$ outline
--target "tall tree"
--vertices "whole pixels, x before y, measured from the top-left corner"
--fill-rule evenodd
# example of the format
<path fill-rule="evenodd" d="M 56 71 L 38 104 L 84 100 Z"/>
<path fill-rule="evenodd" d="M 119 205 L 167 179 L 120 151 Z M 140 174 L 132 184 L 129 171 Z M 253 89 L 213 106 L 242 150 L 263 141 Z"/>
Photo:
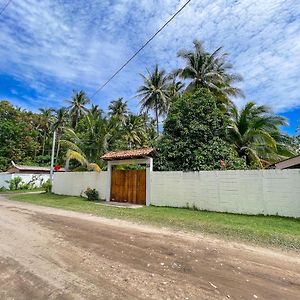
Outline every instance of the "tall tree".
<path fill-rule="evenodd" d="M 139 115 L 129 114 L 127 118 L 125 120 L 124 125 L 122 131 L 122 136 L 126 144 L 129 149 L 136 148 L 143 146 L 143 142 L 144 142 L 146 137 L 146 133 L 144 125 L 144 119 L 140 116 Z"/>
<path fill-rule="evenodd" d="M 248 102 L 240 111 L 233 103 L 229 111 L 231 121 L 228 127 L 228 139 L 234 146 L 240 157 L 245 157 L 248 165 L 252 165 L 261 168 L 267 164 L 292 155 L 292 149 L 287 146 L 284 142 L 285 138 L 281 132 L 279 127 L 287 124 L 286 118 L 272 114 L 269 108 L 263 105 L 259 106 L 252 102 Z"/>
<path fill-rule="evenodd" d="M 64 107 L 62 107 L 54 112 L 54 121 L 52 127 L 53 131 L 56 131 L 57 137 L 57 145 L 56 158 L 56 162 L 58 162 L 59 153 L 60 149 L 60 141 L 64 131 L 67 126 L 68 126 L 69 120 L 68 110 Z"/>
<path fill-rule="evenodd" d="M 39 116 L 35 114 L 16 108 L 7 101 L 0 101 L 0 170 L 5 172 L 12 160 L 19 163 L 33 164 L 36 154 L 40 151 L 41 147 L 39 139 L 40 134 L 38 130 Z"/>
<path fill-rule="evenodd" d="M 150 111 L 154 111 L 155 115 L 157 133 L 159 134 L 159 116 L 166 115 L 169 105 L 169 87 L 170 81 L 169 77 L 163 69 L 159 69 L 158 65 L 156 65 L 151 73 L 148 70 L 148 74 L 146 76 L 142 74 L 141 75 L 145 83 L 138 89 L 137 93 L 137 97 L 141 98 L 140 103 L 141 107 L 141 111 L 149 112 Z"/>
<path fill-rule="evenodd" d="M 68 108 L 72 121 L 72 127 L 75 129 L 80 119 L 83 115 L 87 114 L 88 110 L 89 109 L 85 106 L 90 103 L 90 101 L 87 96 L 85 92 L 81 90 L 82 91 L 76 92 L 74 92 L 71 98 L 71 100 L 66 100 L 69 104 Z"/>
<path fill-rule="evenodd" d="M 172 104 L 169 112 L 164 124 L 164 130 L 162 135 L 157 144 L 157 151 L 158 155 L 154 163 L 156 169 L 164 171 L 174 171 L 178 170 L 189 171 L 210 170 L 227 168 L 230 169 L 236 169 L 245 168 L 245 161 L 238 156 L 235 150 L 230 144 L 226 142 L 226 128 L 230 119 L 217 107 L 217 101 L 216 96 L 207 89 L 200 89 L 196 92 L 192 93 L 188 93 L 176 99 Z"/>
<path fill-rule="evenodd" d="M 241 90 L 233 86 L 233 84 L 242 80 L 242 78 L 239 74 L 231 73 L 232 65 L 227 61 L 228 53 L 221 53 L 223 47 L 220 47 L 212 53 L 207 52 L 200 41 L 194 39 L 194 49 L 190 50 L 182 50 L 178 52 L 178 57 L 182 58 L 185 62 L 185 66 L 174 73 L 178 74 L 183 79 L 191 80 L 186 91 L 193 91 L 204 86 L 221 98 L 223 102 L 228 102 L 228 96 L 239 96 L 243 95 Z"/>
<path fill-rule="evenodd" d="M 42 156 L 44 156 L 45 152 L 46 143 L 50 136 L 51 131 L 51 127 L 53 120 L 53 109 L 47 108 L 40 108 L 39 110 L 40 112 L 39 117 L 40 115 L 39 125 L 39 129 L 41 133 L 43 141 L 42 142 Z"/>
<path fill-rule="evenodd" d="M 124 101 L 123 98 L 119 98 L 119 99 L 111 101 L 108 108 L 109 111 L 108 114 L 112 119 L 117 122 L 124 123 L 125 120 L 128 114 L 128 108 L 127 101 Z"/>

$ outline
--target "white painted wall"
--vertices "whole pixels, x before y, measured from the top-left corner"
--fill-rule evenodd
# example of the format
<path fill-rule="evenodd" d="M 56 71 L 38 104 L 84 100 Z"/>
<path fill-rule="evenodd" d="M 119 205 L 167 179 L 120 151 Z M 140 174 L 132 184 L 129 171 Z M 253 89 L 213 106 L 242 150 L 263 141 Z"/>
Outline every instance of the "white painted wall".
<path fill-rule="evenodd" d="M 153 172 L 151 175 L 151 204 L 156 206 L 189 207 L 195 206 L 199 209 L 203 210 L 249 214 L 279 215 L 283 216 L 300 217 L 300 169 L 294 170 L 262 170 L 240 171 L 216 171 L 186 172 Z"/>
<path fill-rule="evenodd" d="M 24 183 L 28 183 L 33 180 L 34 180 L 34 183 L 35 187 L 40 187 L 41 183 L 46 182 L 49 178 L 49 174 L 25 174 L 15 173 L 17 174 L 0 173 L 0 187 L 8 188 L 9 187 L 9 183 L 5 182 L 17 177 L 21 177 L 23 182 Z"/>
<path fill-rule="evenodd" d="M 106 188 L 107 174 L 106 170 L 101 172 L 68 172 L 54 173 L 53 184 L 52 192 L 58 194 L 63 195 L 67 195 L 78 196 L 83 195 L 84 191 L 88 188 L 96 189 L 99 193 L 100 199 L 105 199 Z"/>
<path fill-rule="evenodd" d="M 195 206 L 199 209 L 212 211 L 227 212 L 246 214 L 255 214 L 276 215 L 296 217 L 300 217 L 300 170 L 268 170 L 234 171 L 212 171 L 190 172 L 150 172 L 151 196 L 150 205 L 177 207 Z M 98 191 L 101 199 L 105 199 L 108 179 L 108 172 L 67 172 L 67 173 L 54 173 L 53 192 L 59 194 L 80 196 L 88 187 L 94 188 Z"/>

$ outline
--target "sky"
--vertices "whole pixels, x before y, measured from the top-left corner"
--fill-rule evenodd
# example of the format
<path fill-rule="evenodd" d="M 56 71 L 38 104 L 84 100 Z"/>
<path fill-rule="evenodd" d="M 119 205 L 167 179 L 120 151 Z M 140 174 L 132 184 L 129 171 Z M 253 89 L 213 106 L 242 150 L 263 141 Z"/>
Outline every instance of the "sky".
<path fill-rule="evenodd" d="M 55 108 L 66 105 L 65 100 L 69 99 L 73 90 L 84 90 L 90 96 L 160 27 L 187 1 L 185 0 L 44 0 L 13 0 L 0 17 L 0 99 L 6 99 L 19 106 L 35 111 L 42 107 L 51 107 Z M 270 106 L 274 112 L 288 117 L 290 125 L 282 130 L 295 134 L 296 127 L 300 125 L 300 0 L 192 0 L 188 6 L 116 77 L 99 93 L 91 100 L 105 110 L 111 100 L 121 97 L 128 101 L 130 109 L 135 112 L 139 111 L 138 100 L 135 96 L 137 88 L 142 84 L 140 73 L 144 74 L 157 63 L 169 72 L 183 64 L 176 54 L 181 49 L 190 49 L 194 39 L 202 40 L 207 51 L 212 51 L 220 46 L 224 46 L 224 51 L 230 54 L 229 58 L 234 67 L 234 72 L 241 74 L 245 80 L 239 86 L 247 96 L 243 99 L 233 99 L 240 107 L 249 100 Z M 8 1 L 0 0 L 0 8 Z"/>

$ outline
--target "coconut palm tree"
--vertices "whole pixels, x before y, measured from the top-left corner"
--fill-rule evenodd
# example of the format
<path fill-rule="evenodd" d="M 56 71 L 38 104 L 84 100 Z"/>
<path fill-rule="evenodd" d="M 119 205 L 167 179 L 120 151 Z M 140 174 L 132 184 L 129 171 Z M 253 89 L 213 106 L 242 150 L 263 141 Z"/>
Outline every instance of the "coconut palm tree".
<path fill-rule="evenodd" d="M 63 146 L 67 149 L 66 156 L 66 167 L 68 170 L 70 160 L 76 160 L 83 166 L 89 170 L 93 170 L 100 171 L 99 161 L 101 156 L 108 150 L 108 146 L 111 135 L 107 120 L 96 115 L 94 115 L 91 111 L 82 121 L 81 125 L 85 127 L 84 134 L 76 133 L 73 129 L 69 128 L 65 128 L 64 139 L 60 141 Z"/>
<path fill-rule="evenodd" d="M 108 115 L 113 119 L 118 122 L 123 123 L 125 120 L 128 114 L 128 108 L 127 101 L 124 101 L 123 98 L 119 98 L 119 99 L 112 101 L 111 101 L 109 106 L 108 109 L 109 110 Z"/>
<path fill-rule="evenodd" d="M 93 103 L 90 109 L 90 114 L 95 118 L 102 118 L 103 110 L 98 106 L 100 105 L 95 105 Z"/>
<path fill-rule="evenodd" d="M 159 116 L 165 115 L 167 112 L 169 104 L 169 87 L 170 81 L 169 77 L 163 69 L 159 69 L 158 65 L 156 65 L 151 73 L 148 70 L 148 74 L 146 76 L 142 74 L 141 75 L 145 83 L 138 89 L 137 93 L 137 97 L 141 98 L 140 103 L 142 112 L 144 111 L 149 112 L 150 110 L 154 111 L 155 115 L 157 133 L 159 134 Z"/>
<path fill-rule="evenodd" d="M 129 114 L 127 118 L 125 120 L 122 130 L 122 136 L 126 144 L 129 149 L 136 148 L 144 146 L 143 143 L 146 139 L 146 133 L 144 125 L 144 121 L 142 117 L 138 115 L 130 114 Z"/>
<path fill-rule="evenodd" d="M 67 126 L 69 122 L 69 118 L 68 111 L 65 107 L 63 107 L 55 111 L 54 112 L 54 121 L 52 125 L 52 130 L 55 131 L 56 131 L 57 137 L 57 141 L 58 145 L 56 153 L 56 161 L 57 163 L 60 149 L 60 140 L 64 131 L 64 130 Z"/>
<path fill-rule="evenodd" d="M 79 121 L 82 116 L 87 114 L 88 112 L 88 108 L 86 108 L 86 105 L 90 103 L 90 101 L 87 96 L 85 92 L 81 90 L 82 91 L 76 92 L 74 91 L 73 96 L 72 94 L 71 100 L 66 100 L 69 104 L 68 108 L 72 121 L 72 127 L 75 129 Z"/>
<path fill-rule="evenodd" d="M 171 98 L 175 98 L 181 95 L 185 86 L 184 83 L 179 80 L 177 80 L 177 76 L 176 74 L 172 74 L 168 77 L 170 78 L 169 91 L 169 97 Z"/>
<path fill-rule="evenodd" d="M 261 167 L 269 163 L 288 156 L 292 155 L 288 148 L 282 142 L 283 136 L 280 131 L 279 127 L 287 124 L 286 118 L 272 114 L 269 108 L 263 105 L 259 106 L 252 102 L 248 102 L 240 111 L 233 103 L 229 109 L 230 123 L 228 130 L 228 139 L 236 149 L 240 157 L 245 157 L 248 165 L 253 165 Z"/>
<path fill-rule="evenodd" d="M 182 68 L 175 71 L 175 74 L 177 74 L 182 78 L 191 81 L 187 87 L 187 91 L 192 91 L 201 87 L 206 87 L 216 94 L 221 97 L 223 102 L 228 102 L 228 96 L 244 96 L 241 90 L 233 86 L 233 84 L 242 80 L 242 77 L 238 74 L 231 73 L 232 65 L 226 61 L 228 56 L 228 53 L 221 53 L 223 47 L 220 47 L 212 53 L 206 52 L 201 41 L 194 40 L 194 50 L 182 50 L 178 52 L 178 57 L 179 57 L 185 60 L 185 66 Z"/>
<path fill-rule="evenodd" d="M 53 120 L 53 111 L 55 110 L 48 108 L 42 108 L 38 110 L 40 111 L 39 118 L 39 127 L 38 129 L 40 130 L 42 137 L 42 156 L 44 156 L 45 152 L 45 148 L 47 140 L 48 140 L 50 135 L 51 127 Z"/>

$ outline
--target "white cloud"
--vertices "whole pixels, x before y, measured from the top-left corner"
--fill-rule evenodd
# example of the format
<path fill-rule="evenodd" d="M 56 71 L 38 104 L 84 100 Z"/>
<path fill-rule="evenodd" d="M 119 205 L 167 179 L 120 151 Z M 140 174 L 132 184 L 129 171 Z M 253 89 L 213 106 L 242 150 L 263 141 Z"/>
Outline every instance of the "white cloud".
<path fill-rule="evenodd" d="M 5 13 L 5 20 L 0 23 L 0 57 L 6 58 L 0 61 L 1 74 L 8 74 L 26 83 L 40 95 L 45 96 L 56 104 L 69 94 L 73 88 L 84 88 L 91 94 L 101 84 L 151 35 L 183 4 L 186 0 L 159 0 L 50 1 L 26 0 L 12 3 Z M 300 2 L 291 0 L 238 0 L 234 1 L 222 0 L 191 1 L 186 8 L 147 48 L 144 52 L 129 65 L 95 98 L 105 106 L 109 100 L 119 96 L 129 97 L 131 106 L 136 109 L 137 99 L 131 99 L 137 87 L 141 83 L 138 73 L 143 72 L 157 62 L 169 70 L 181 63 L 176 57 L 176 52 L 182 48 L 190 48 L 194 37 L 204 41 L 206 46 L 210 50 L 222 45 L 229 54 L 235 68 L 246 80 L 240 85 L 246 91 L 247 99 L 270 105 L 277 111 L 284 111 L 300 106 L 300 86 L 297 81 L 300 76 Z M 239 99 L 236 101 L 240 104 L 247 100 Z M 51 98 L 46 95 L 55 94 Z"/>

